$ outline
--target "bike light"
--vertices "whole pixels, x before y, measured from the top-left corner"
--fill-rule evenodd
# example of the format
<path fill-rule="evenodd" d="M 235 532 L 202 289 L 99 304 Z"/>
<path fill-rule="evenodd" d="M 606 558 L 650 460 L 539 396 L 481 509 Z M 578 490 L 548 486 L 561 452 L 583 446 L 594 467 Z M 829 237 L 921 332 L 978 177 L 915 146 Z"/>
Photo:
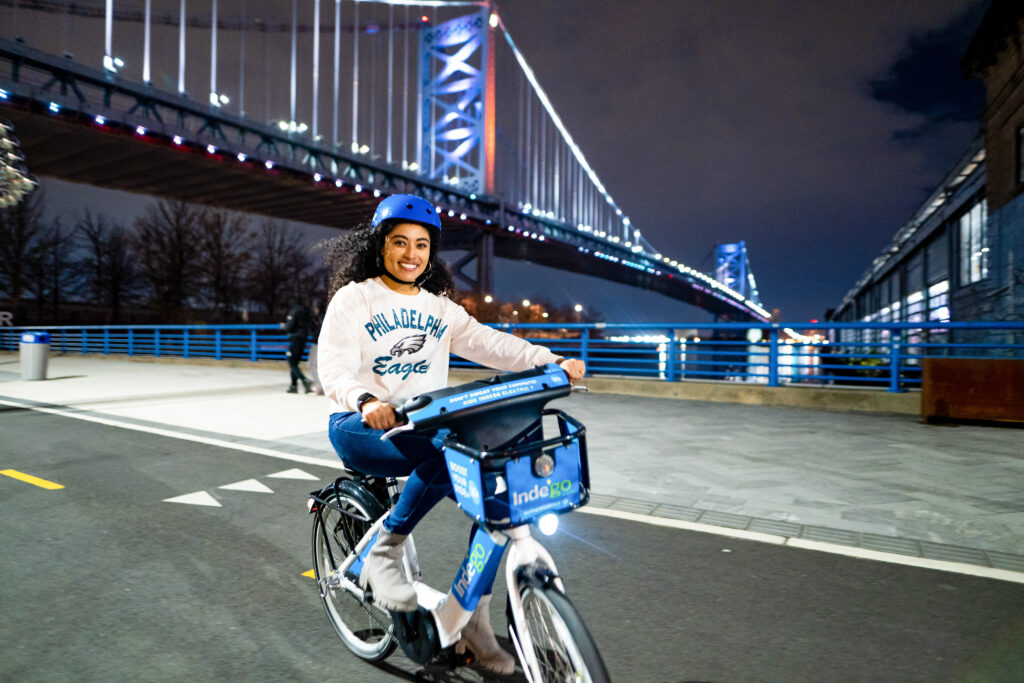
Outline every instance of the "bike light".
<path fill-rule="evenodd" d="M 315 504 L 315 500 L 311 497 L 307 499 L 307 509 L 309 513 L 313 512 Z"/>
<path fill-rule="evenodd" d="M 550 476 L 554 469 L 554 460 L 549 454 L 543 454 L 535 459 L 533 468 L 535 476 L 543 478 Z"/>
<path fill-rule="evenodd" d="M 551 513 L 544 515 L 538 519 L 537 524 L 539 530 L 545 535 L 549 536 L 554 534 L 558 528 L 559 520 L 558 515 Z"/>

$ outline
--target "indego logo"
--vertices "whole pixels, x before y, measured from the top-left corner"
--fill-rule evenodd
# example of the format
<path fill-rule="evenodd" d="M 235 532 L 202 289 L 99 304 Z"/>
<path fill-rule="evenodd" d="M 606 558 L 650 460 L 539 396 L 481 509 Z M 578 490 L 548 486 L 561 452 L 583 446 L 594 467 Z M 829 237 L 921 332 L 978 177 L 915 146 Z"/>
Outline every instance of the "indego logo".
<path fill-rule="evenodd" d="M 468 554 L 465 561 L 462 566 L 460 574 L 455 583 L 453 589 L 459 596 L 464 598 L 467 590 L 472 579 L 478 574 L 483 571 L 490 554 L 480 543 L 475 543 Z"/>
<path fill-rule="evenodd" d="M 571 479 L 567 479 L 557 482 L 549 482 L 545 485 L 535 484 L 533 488 L 528 491 L 518 492 L 513 492 L 513 504 L 520 505 L 524 503 L 535 501 L 541 498 L 558 498 L 572 493 L 573 485 Z"/>

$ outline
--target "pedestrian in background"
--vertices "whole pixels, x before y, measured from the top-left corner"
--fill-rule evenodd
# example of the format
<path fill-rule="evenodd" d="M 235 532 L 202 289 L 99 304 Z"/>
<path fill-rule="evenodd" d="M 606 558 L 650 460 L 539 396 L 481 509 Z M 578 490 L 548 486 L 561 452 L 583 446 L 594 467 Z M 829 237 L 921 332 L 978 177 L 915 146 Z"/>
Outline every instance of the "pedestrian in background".
<path fill-rule="evenodd" d="M 289 312 L 286 321 L 280 325 L 287 332 L 289 344 L 287 354 L 287 358 L 290 370 L 290 385 L 286 393 L 297 393 L 297 382 L 301 381 L 307 394 L 313 390 L 308 378 L 304 376 L 299 367 L 299 363 L 302 359 L 310 332 L 311 324 L 311 318 L 309 310 L 303 305 L 294 299 L 290 304 Z"/>

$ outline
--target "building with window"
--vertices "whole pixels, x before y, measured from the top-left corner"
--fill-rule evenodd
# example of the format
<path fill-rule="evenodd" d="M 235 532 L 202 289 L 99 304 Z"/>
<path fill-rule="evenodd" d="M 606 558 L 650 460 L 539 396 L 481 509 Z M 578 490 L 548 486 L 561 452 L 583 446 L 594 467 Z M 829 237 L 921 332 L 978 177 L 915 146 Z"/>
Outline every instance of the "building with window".
<path fill-rule="evenodd" d="M 993 0 L 962 61 L 965 75 L 982 79 L 987 90 L 982 130 L 927 201 L 895 235 L 887 249 L 879 255 L 830 316 L 832 320 L 848 322 L 991 321 L 1024 321 L 1024 3 L 1014 0 Z M 881 341 L 867 338 L 856 341 Z"/>

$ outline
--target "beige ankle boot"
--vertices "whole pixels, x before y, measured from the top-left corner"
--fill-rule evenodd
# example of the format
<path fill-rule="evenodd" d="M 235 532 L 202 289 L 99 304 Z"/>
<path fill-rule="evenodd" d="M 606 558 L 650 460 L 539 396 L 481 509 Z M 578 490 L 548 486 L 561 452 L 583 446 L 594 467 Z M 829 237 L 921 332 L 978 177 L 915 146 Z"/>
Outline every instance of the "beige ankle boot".
<path fill-rule="evenodd" d="M 468 649 L 473 653 L 475 666 L 497 673 L 506 675 L 514 672 L 516 660 L 500 646 L 496 639 L 495 634 L 491 626 L 489 614 L 489 607 L 492 595 L 488 594 L 482 597 L 469 622 L 462 631 L 460 639 L 456 644 L 456 653 L 463 654 Z"/>
<path fill-rule="evenodd" d="M 386 610 L 409 612 L 416 611 L 418 606 L 415 590 L 407 578 L 403 564 L 403 544 L 408 535 L 393 534 L 382 527 L 376 542 L 367 556 L 359 577 L 359 585 L 363 588 L 371 587 L 373 595 L 373 602 Z"/>

